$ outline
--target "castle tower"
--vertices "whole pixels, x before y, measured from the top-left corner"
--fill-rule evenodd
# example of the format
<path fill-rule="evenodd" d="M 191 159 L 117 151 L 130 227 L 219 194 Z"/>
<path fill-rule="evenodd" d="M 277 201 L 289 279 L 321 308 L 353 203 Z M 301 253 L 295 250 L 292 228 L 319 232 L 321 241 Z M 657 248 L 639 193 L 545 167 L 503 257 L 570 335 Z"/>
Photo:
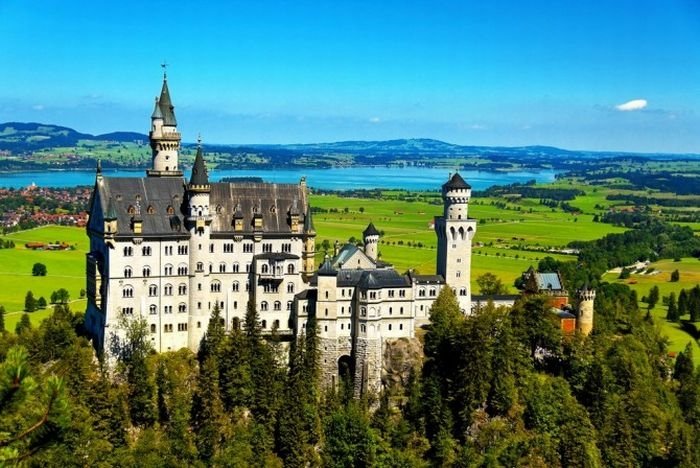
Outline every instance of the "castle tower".
<path fill-rule="evenodd" d="M 364 253 L 371 259 L 376 262 L 378 257 L 378 243 L 380 234 L 371 221 L 363 233 L 364 249 Z"/>
<path fill-rule="evenodd" d="M 177 124 L 174 111 L 174 107 L 171 100 L 167 80 L 167 76 L 164 72 L 161 94 L 156 98 L 154 110 L 151 117 L 151 129 L 149 135 L 150 145 L 152 149 L 152 167 L 147 172 L 148 177 L 182 177 L 183 174 L 179 167 L 179 152 L 181 140 L 181 136 L 177 129 Z"/>
<path fill-rule="evenodd" d="M 442 195 L 444 206 L 443 215 L 435 219 L 435 229 L 438 239 L 437 266 L 437 273 L 443 276 L 447 284 L 455 290 L 462 312 L 467 314 L 471 312 L 471 299 L 470 276 L 472 241 L 476 231 L 477 224 L 475 220 L 468 218 L 468 205 L 471 194 L 471 186 L 456 172 L 442 187 Z"/>
<path fill-rule="evenodd" d="M 588 288 L 588 286 L 584 286 L 583 288 L 577 291 L 578 305 L 578 313 L 576 323 L 576 330 L 586 336 L 590 334 L 593 328 L 594 312 L 594 302 L 596 294 L 595 290 Z"/>
<path fill-rule="evenodd" d="M 316 322 L 318 329 L 319 350 L 323 350 L 319 361 L 321 366 L 321 379 L 324 386 L 332 386 L 335 382 L 335 377 L 338 372 L 337 365 L 338 355 L 337 319 L 337 272 L 331 264 L 330 258 L 326 254 L 324 262 L 318 270 L 317 277 Z"/>
<path fill-rule="evenodd" d="M 315 243 L 316 233 L 312 217 L 312 211 L 310 205 L 307 205 L 304 218 L 303 233 L 303 241 L 304 243 L 302 255 L 302 274 L 305 281 L 310 280 L 315 270 Z"/>
<path fill-rule="evenodd" d="M 212 219 L 210 215 L 210 193 L 211 189 L 200 143 L 197 150 L 190 180 L 187 186 L 187 226 L 190 233 L 189 254 L 189 274 L 190 278 L 189 293 L 190 302 L 189 304 L 188 345 L 191 350 L 196 351 L 207 328 L 211 308 L 215 305 L 210 303 L 209 259 L 210 239 L 210 226 Z"/>

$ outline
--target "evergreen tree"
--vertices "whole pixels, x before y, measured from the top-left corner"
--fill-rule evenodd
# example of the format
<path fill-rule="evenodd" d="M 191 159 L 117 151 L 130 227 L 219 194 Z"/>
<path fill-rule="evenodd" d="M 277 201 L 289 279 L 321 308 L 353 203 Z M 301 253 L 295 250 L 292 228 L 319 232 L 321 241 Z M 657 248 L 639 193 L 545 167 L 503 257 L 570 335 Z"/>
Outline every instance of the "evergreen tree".
<path fill-rule="evenodd" d="M 668 297 L 667 312 L 666 318 L 668 321 L 677 322 L 679 319 L 678 308 L 676 300 L 676 296 L 675 293 L 671 292 Z"/>
<path fill-rule="evenodd" d="M 23 313 L 15 328 L 15 331 L 17 335 L 21 335 L 25 330 L 31 330 L 32 327 L 29 315 L 28 313 Z"/>
<path fill-rule="evenodd" d="M 679 318 L 681 318 L 688 313 L 688 295 L 685 289 L 681 289 L 678 297 L 677 312 Z"/>
<path fill-rule="evenodd" d="M 124 316 L 119 326 L 125 330 L 125 341 L 115 343 L 115 351 L 126 375 L 129 411 L 132 424 L 146 427 L 150 426 L 156 421 L 157 417 L 155 401 L 155 386 L 147 364 L 147 357 L 152 348 L 150 342 L 147 321 L 143 318 L 139 318 L 130 320 Z"/>
<path fill-rule="evenodd" d="M 680 279 L 680 274 L 678 269 L 676 269 L 671 273 L 670 280 L 672 282 L 678 282 Z"/>
<path fill-rule="evenodd" d="M 47 303 L 46 299 L 42 296 L 37 300 L 37 308 L 40 309 L 44 309 L 47 307 Z"/>
<path fill-rule="evenodd" d="M 25 297 L 24 310 L 27 312 L 33 312 L 35 311 L 37 307 L 37 303 L 32 292 L 33 291 L 28 291 Z"/>
<path fill-rule="evenodd" d="M 5 324 L 5 315 L 6 311 L 4 306 L 0 304 L 0 334 L 1 334 L 6 331 Z"/>
<path fill-rule="evenodd" d="M 651 311 L 655 306 L 658 302 L 660 298 L 660 294 L 658 286 L 653 286 L 650 290 L 647 299 L 648 306 L 648 310 Z"/>

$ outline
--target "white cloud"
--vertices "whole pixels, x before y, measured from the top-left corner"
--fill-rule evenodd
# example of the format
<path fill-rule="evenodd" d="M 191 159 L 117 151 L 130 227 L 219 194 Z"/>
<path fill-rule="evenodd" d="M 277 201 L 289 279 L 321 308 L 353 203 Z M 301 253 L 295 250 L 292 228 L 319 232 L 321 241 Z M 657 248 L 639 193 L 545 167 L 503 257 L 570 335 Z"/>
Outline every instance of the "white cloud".
<path fill-rule="evenodd" d="M 469 126 L 470 129 L 475 130 L 484 130 L 488 128 L 484 125 L 480 124 L 473 124 Z"/>
<path fill-rule="evenodd" d="M 373 117 L 369 119 L 370 124 L 371 123 L 377 123 L 381 122 L 381 119 L 378 117 Z"/>
<path fill-rule="evenodd" d="M 620 111 L 634 111 L 643 109 L 648 105 L 647 100 L 643 99 L 635 99 L 615 106 L 616 109 Z"/>
<path fill-rule="evenodd" d="M 37 104 L 32 106 L 32 109 L 38 111 L 44 110 L 44 105 L 40 104 Z"/>

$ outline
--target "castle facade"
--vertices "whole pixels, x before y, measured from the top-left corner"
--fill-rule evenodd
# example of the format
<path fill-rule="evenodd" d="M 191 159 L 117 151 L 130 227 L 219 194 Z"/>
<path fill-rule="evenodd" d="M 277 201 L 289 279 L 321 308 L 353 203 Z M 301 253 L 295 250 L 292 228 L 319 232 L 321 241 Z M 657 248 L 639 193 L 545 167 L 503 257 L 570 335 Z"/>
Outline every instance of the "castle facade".
<path fill-rule="evenodd" d="M 471 188 L 458 173 L 450 176 L 442 188 L 444 211 L 434 222 L 438 240 L 437 275 L 400 274 L 391 266 L 378 259 L 379 232 L 371 223 L 363 233 L 363 248 L 350 244 L 336 247 L 333 257 L 327 256 L 317 270 L 315 260 L 316 236 L 305 178 L 297 184 L 276 184 L 257 182 L 210 182 L 200 143 L 189 180 L 184 179 L 179 159 L 181 139 L 165 74 L 161 92 L 155 103 L 149 136 L 153 162 L 145 177 L 107 177 L 98 169 L 89 209 L 88 234 L 91 245 L 86 259 L 87 297 L 86 327 L 91 331 L 96 348 L 109 353 L 111 343 L 123 335 L 123 321 L 142 316 L 147 321 L 153 347 L 159 353 L 186 347 L 196 351 L 206 330 L 212 310 L 218 305 L 227 330 L 242 325 L 249 301 L 257 307 L 263 331 L 289 340 L 305 331 L 310 317 L 315 317 L 320 341 L 322 374 L 326 384 L 334 384 L 341 368 L 353 373 L 356 393 L 377 390 L 381 384 L 382 350 L 389 340 L 414 337 L 416 328 L 428 322 L 429 309 L 442 288 L 448 285 L 454 289 L 464 313 L 471 311 L 470 271 L 472 242 L 477 223 L 467 215 Z"/>

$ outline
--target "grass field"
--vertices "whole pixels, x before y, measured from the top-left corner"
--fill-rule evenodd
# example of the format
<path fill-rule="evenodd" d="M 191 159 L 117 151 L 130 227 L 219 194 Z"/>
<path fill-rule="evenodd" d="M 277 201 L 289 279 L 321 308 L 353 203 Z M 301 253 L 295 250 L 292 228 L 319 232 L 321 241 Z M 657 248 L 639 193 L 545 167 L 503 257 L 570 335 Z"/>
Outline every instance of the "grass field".
<path fill-rule="evenodd" d="M 553 211 L 534 200 L 522 200 L 518 205 L 509 204 L 504 208 L 495 205 L 498 200 L 485 198 L 477 201 L 470 206 L 470 216 L 480 220 L 474 242 L 472 265 L 472 286 L 476 292 L 475 278 L 486 272 L 495 273 L 515 292 L 512 286 L 514 280 L 531 265 L 535 266 L 542 257 L 549 256 L 562 260 L 573 260 L 573 256 L 532 250 L 537 249 L 563 248 L 573 240 L 590 240 L 599 238 L 608 233 L 625 230 L 606 224 L 592 222 L 592 215 L 587 214 L 576 216 L 559 211 Z M 361 239 L 363 230 L 371 220 L 384 235 L 380 241 L 379 250 L 383 260 L 392 264 L 401 272 L 414 269 L 423 274 L 435 273 L 437 240 L 432 226 L 433 218 L 441 214 L 442 206 L 420 201 L 416 202 L 352 198 L 344 198 L 333 195 L 316 195 L 311 198 L 312 206 L 326 210 L 335 209 L 339 212 L 317 213 L 314 220 L 318 234 L 318 244 L 327 239 L 332 245 L 337 239 L 342 244 L 352 238 Z M 321 260 L 324 253 L 318 252 L 317 261 Z"/>
<path fill-rule="evenodd" d="M 40 228 L 7 235 L 2 238 L 14 240 L 16 249 L 0 249 L 0 281 L 3 286 L 0 290 L 0 303 L 6 308 L 6 329 L 13 330 L 22 313 L 26 292 L 31 290 L 37 299 L 42 296 L 48 301 L 52 292 L 61 288 L 69 290 L 71 300 L 77 300 L 70 305 L 75 310 L 82 310 L 86 301 L 78 299 L 80 290 L 85 287 L 84 261 L 88 241 L 84 229 L 56 226 L 46 226 Z M 55 251 L 36 251 L 27 249 L 23 246 L 27 242 L 54 242 L 56 241 L 65 242 L 75 247 L 75 250 Z M 46 264 L 48 274 L 44 277 L 35 277 L 31 275 L 32 267 L 36 262 Z M 50 314 L 50 307 L 31 314 L 32 322 L 36 323 Z"/>
<path fill-rule="evenodd" d="M 624 283 L 636 291 L 640 299 L 648 294 L 653 285 L 659 287 L 661 297 L 667 297 L 671 292 L 675 292 L 677 298 L 681 289 L 689 289 L 700 283 L 700 260 L 693 258 L 683 258 L 679 263 L 671 260 L 663 260 L 650 264 L 658 273 L 649 275 L 632 274 L 629 279 L 623 280 L 617 279 L 617 274 L 610 273 L 605 275 L 604 279 L 610 282 Z M 661 328 L 662 332 L 668 336 L 670 341 L 670 350 L 677 352 L 683 350 L 689 341 L 693 344 L 694 356 L 696 363 L 700 364 L 700 346 L 692 337 L 680 328 L 679 324 L 665 321 L 667 307 L 660 302 L 651 310 L 655 321 Z M 680 273 L 680 280 L 676 282 L 669 282 L 671 272 L 677 269 Z M 646 310 L 647 304 L 640 302 L 640 308 Z"/>

